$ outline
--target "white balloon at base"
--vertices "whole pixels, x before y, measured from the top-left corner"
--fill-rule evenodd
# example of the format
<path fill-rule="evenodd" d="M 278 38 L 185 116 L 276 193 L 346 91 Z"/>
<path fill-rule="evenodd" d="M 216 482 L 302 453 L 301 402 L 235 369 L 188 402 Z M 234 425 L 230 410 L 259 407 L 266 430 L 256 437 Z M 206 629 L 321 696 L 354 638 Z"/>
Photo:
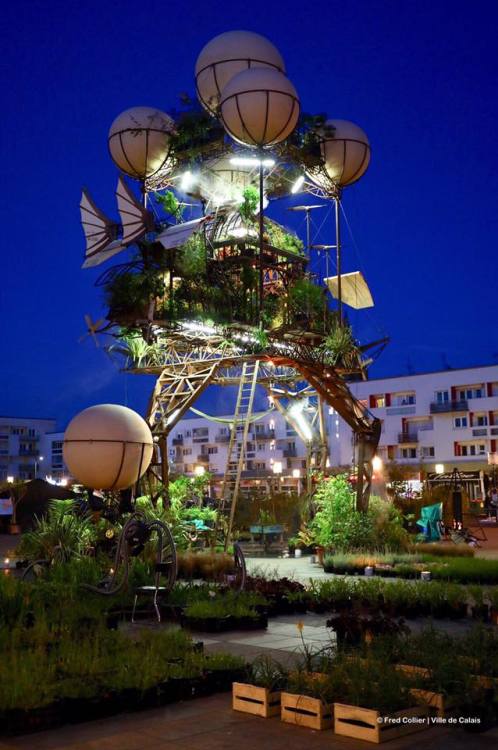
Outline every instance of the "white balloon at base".
<path fill-rule="evenodd" d="M 195 66 L 196 85 L 199 101 L 211 114 L 216 115 L 220 101 L 220 96 L 223 89 L 233 77 L 242 71 L 252 67 L 269 67 L 285 73 L 284 62 L 278 50 L 268 39 L 254 32 L 236 30 L 220 34 L 208 42 L 200 53 Z"/>
<path fill-rule="evenodd" d="M 361 178 L 367 169 L 370 161 L 371 148 L 367 137 L 361 128 L 352 122 L 343 120 L 328 120 L 319 134 L 323 165 L 307 172 L 311 180 L 320 187 L 327 191 L 332 187 L 341 188 L 352 184 Z"/>
<path fill-rule="evenodd" d="M 297 93 L 291 81 L 282 73 L 277 70 L 268 68 L 251 68 L 234 76 L 222 91 L 220 105 L 220 114 L 224 127 L 234 140 L 245 145 L 263 148 L 272 146 L 286 139 L 295 128 L 299 117 L 300 107 Z"/>
<path fill-rule="evenodd" d="M 157 109 L 148 107 L 134 107 L 123 112 L 114 120 L 109 131 L 108 144 L 111 157 L 120 170 L 131 177 L 142 180 L 152 176 L 165 166 L 170 153 L 170 138 L 174 131 L 174 121 L 165 113 Z"/>
<path fill-rule="evenodd" d="M 153 452 L 153 438 L 149 427 L 141 416 L 127 407 L 113 404 L 103 404 L 87 408 L 74 417 L 68 426 L 64 435 L 63 454 L 64 460 L 71 474 L 84 486 L 96 489 L 107 490 L 111 489 L 118 490 L 130 487 L 145 473 L 151 461 Z"/>

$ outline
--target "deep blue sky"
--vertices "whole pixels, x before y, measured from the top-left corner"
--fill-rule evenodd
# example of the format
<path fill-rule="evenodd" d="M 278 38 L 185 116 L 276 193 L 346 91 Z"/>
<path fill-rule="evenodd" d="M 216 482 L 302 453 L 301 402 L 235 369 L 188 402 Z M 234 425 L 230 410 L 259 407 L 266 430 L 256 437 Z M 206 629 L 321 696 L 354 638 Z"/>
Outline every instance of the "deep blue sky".
<path fill-rule="evenodd" d="M 2 228 L 0 414 L 54 415 L 62 426 L 80 408 L 104 401 L 126 402 L 143 412 L 152 380 L 119 374 L 103 352 L 89 340 L 77 343 L 84 330 L 83 315 L 102 313 L 99 291 L 92 286 L 98 272 L 81 270 L 83 243 L 78 208 L 81 186 L 88 185 L 96 203 L 115 216 L 114 192 L 117 173 L 107 154 L 107 131 L 116 114 L 135 104 L 173 108 L 181 91 L 193 91 L 193 70 L 197 53 L 210 38 L 223 31 L 244 27 L 267 35 L 280 48 L 304 109 L 355 121 L 367 131 L 372 145 L 372 163 L 364 179 L 345 193 L 344 204 L 376 303 L 375 311 L 353 317 L 366 336 L 389 332 L 391 343 L 371 372 L 375 376 L 440 368 L 444 359 L 453 367 L 497 360 L 498 140 L 498 2 L 490 0 L 352 0 L 345 2 L 189 2 L 142 0 L 67 2 L 23 0 L 4 6 L 0 38 L 3 103 L 1 121 Z M 350 238 L 345 237 L 345 270 L 356 270 L 360 261 Z M 330 222 L 318 240 L 332 242 Z M 289 213 L 285 220 L 297 227 L 300 219 Z"/>

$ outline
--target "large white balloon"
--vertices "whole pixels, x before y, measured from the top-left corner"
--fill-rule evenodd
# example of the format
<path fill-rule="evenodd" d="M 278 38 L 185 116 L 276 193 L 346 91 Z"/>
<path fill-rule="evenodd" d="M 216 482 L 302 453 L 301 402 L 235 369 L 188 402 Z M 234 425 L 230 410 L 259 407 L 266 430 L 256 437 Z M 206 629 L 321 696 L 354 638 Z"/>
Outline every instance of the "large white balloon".
<path fill-rule="evenodd" d="M 153 454 L 153 440 L 151 432 L 147 424 L 140 415 L 127 407 L 113 404 L 102 404 L 85 409 L 73 418 L 65 431 L 63 450 L 64 460 L 73 476 L 85 486 L 97 489 L 124 489 L 133 485 L 148 468 Z"/>
<path fill-rule="evenodd" d="M 111 157 L 121 171 L 137 179 L 142 180 L 152 176 L 165 166 L 170 153 L 170 138 L 174 130 L 174 121 L 165 113 L 151 107 L 134 107 L 123 112 L 114 120 L 109 131 L 108 142 Z"/>
<path fill-rule="evenodd" d="M 284 62 L 278 50 L 268 39 L 256 33 L 245 31 L 232 31 L 220 34 L 207 43 L 200 53 L 195 66 L 196 85 L 198 97 L 202 105 L 212 114 L 216 114 L 219 106 L 221 92 L 230 80 L 238 73 L 251 67 L 269 67 L 285 73 Z"/>
<path fill-rule="evenodd" d="M 299 117 L 300 107 L 297 93 L 292 83 L 283 73 L 271 68 L 251 68 L 236 75 L 222 91 L 220 105 L 220 115 L 225 129 L 238 142 L 249 146 L 266 147 L 274 145 L 286 139 L 293 132 Z"/>
<path fill-rule="evenodd" d="M 362 177 L 369 165 L 371 149 L 367 136 L 361 128 L 352 122 L 341 120 L 328 120 L 323 127 L 320 144 L 323 165 L 316 169 L 311 169 L 308 174 L 312 181 L 319 186 L 326 190 L 333 186 L 341 188 L 352 184 Z"/>

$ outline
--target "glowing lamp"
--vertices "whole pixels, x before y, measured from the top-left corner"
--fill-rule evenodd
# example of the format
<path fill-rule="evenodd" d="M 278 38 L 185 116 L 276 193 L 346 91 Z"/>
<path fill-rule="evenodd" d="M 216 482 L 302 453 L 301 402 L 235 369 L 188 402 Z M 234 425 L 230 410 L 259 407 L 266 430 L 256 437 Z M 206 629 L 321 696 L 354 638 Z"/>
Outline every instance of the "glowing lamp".
<path fill-rule="evenodd" d="M 165 166 L 170 154 L 170 139 L 174 131 L 174 122 L 168 115 L 154 108 L 146 107 L 134 107 L 123 112 L 114 120 L 109 131 L 108 144 L 111 157 L 119 169 L 126 174 L 136 179 L 143 180 L 152 176 Z"/>
<path fill-rule="evenodd" d="M 326 191 L 348 186 L 359 180 L 368 168 L 371 150 L 367 136 L 361 128 L 352 122 L 341 120 L 328 120 L 319 132 L 321 154 L 323 162 L 320 166 L 309 170 L 308 175 L 313 182 Z"/>
<path fill-rule="evenodd" d="M 220 103 L 220 114 L 224 127 L 235 141 L 253 147 L 266 148 L 277 144 L 286 139 L 293 131 L 298 121 L 300 106 L 297 93 L 291 81 L 279 70 L 268 68 L 251 68 L 235 75 L 222 91 Z"/>
<path fill-rule="evenodd" d="M 109 489 L 118 490 L 130 487 L 144 474 L 150 463 L 153 451 L 153 441 L 151 432 L 147 424 L 139 414 L 124 406 L 109 404 L 104 404 L 88 408 L 79 413 L 70 423 L 64 435 L 63 454 L 64 460 L 71 474 L 83 485 L 91 488 L 104 490 Z"/>
<path fill-rule="evenodd" d="M 200 53 L 195 66 L 195 73 L 197 94 L 202 106 L 215 116 L 219 107 L 221 94 L 225 86 L 239 73 L 253 67 L 274 69 L 278 71 L 285 72 L 284 62 L 278 50 L 269 40 L 258 34 L 246 31 L 237 30 L 220 34 L 208 42 Z"/>

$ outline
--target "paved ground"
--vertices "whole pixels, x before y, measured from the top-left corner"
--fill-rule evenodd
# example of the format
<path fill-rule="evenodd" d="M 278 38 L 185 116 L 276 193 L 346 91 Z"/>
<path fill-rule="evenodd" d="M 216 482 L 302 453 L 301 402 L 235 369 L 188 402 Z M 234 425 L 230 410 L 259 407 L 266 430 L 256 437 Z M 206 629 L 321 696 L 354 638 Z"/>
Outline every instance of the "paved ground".
<path fill-rule="evenodd" d="M 0 750 L 145 750 L 233 750 L 237 748 L 249 750 L 315 750 L 371 750 L 372 744 L 335 735 L 330 731 L 318 732 L 285 724 L 277 718 L 267 720 L 232 711 L 230 695 L 225 694 L 208 697 L 139 713 L 122 715 L 113 718 L 10 739 L 0 743 Z M 436 727 L 388 743 L 389 750 L 414 750 L 422 745 L 440 750 L 495 750 L 498 745 L 498 729 L 478 735 L 472 735 L 452 727 Z"/>

